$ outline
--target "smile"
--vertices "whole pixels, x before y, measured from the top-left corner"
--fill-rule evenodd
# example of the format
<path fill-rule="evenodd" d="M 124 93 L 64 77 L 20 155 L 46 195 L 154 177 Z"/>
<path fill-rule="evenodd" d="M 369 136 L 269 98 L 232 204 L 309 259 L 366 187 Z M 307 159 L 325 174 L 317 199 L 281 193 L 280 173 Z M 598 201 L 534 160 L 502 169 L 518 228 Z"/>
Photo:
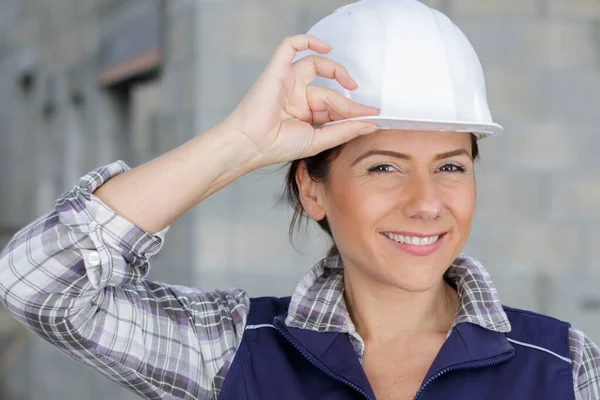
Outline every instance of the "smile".
<path fill-rule="evenodd" d="M 409 236 L 405 236 L 388 232 L 384 232 L 383 235 L 392 240 L 398 243 L 409 244 L 415 246 L 426 246 L 431 245 L 435 243 L 440 239 L 440 235 L 431 236 L 425 237 Z"/>

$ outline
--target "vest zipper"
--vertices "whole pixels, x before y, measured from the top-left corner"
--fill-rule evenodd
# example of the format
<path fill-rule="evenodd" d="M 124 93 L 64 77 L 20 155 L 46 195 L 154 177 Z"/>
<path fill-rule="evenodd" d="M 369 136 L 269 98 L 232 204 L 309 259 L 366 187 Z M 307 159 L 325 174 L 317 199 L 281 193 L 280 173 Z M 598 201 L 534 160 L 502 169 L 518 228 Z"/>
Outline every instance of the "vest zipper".
<path fill-rule="evenodd" d="M 422 393 L 427 386 L 440 377 L 444 375 L 449 372 L 455 371 L 488 367 L 495 365 L 500 364 L 507 361 L 514 356 L 515 352 L 513 350 L 511 353 L 488 360 L 468 363 L 454 365 L 444 369 L 438 372 L 432 376 L 423 384 L 421 386 L 419 390 L 416 394 L 413 400 L 419 399 Z"/>
<path fill-rule="evenodd" d="M 375 400 L 359 387 L 350 381 L 336 374 L 320 362 L 296 343 L 296 342 L 285 330 L 278 326 L 278 320 L 275 324 L 276 329 L 294 348 L 306 358 L 311 364 L 330 377 L 350 387 L 356 391 L 369 400 Z"/>

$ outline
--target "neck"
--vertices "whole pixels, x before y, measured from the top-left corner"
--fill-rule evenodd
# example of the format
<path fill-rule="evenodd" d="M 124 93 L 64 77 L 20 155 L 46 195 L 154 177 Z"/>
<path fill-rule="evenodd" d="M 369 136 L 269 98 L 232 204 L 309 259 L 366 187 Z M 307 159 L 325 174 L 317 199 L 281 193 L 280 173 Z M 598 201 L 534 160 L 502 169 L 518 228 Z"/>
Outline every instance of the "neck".
<path fill-rule="evenodd" d="M 344 296 L 350 315 L 359 335 L 366 341 L 377 341 L 394 340 L 404 336 L 422 333 L 441 333 L 446 334 L 452 325 L 458 306 L 458 296 L 455 290 L 447 284 L 442 277 L 433 287 L 428 290 L 420 292 L 411 292 L 379 282 L 363 275 L 354 268 L 345 268 L 344 277 Z"/>

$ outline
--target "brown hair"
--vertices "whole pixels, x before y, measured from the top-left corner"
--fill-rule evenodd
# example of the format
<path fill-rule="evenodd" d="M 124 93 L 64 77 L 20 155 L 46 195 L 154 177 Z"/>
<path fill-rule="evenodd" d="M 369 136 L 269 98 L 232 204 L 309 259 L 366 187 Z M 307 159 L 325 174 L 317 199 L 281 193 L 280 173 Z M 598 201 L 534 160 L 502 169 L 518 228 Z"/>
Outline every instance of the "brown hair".
<path fill-rule="evenodd" d="M 301 163 L 305 163 L 308 174 L 313 181 L 320 182 L 327 180 L 329 176 L 331 163 L 339 156 L 344 145 L 341 145 L 336 147 L 322 152 L 314 156 L 298 160 L 291 162 L 286 176 L 285 189 L 285 193 L 290 204 L 294 210 L 289 230 L 289 235 L 292 242 L 295 230 L 299 229 L 303 217 L 308 218 L 304 211 L 300 200 L 299 189 L 296 180 L 296 172 Z M 472 134 L 472 152 L 473 160 L 479 159 L 479 150 L 476 136 Z M 317 222 L 322 229 L 333 239 L 332 233 L 326 217 Z M 339 254 L 335 241 L 328 252 L 328 256 Z"/>

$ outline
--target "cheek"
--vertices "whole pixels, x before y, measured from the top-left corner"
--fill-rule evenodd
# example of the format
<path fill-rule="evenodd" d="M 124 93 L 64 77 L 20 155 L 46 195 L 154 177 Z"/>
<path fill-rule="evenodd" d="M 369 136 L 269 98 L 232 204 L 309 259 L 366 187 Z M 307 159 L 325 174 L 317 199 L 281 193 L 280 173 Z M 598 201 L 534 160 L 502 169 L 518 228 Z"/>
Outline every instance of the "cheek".
<path fill-rule="evenodd" d="M 470 227 L 474 211 L 476 195 L 474 182 L 468 182 L 468 181 L 450 190 L 446 194 L 446 206 L 451 215 L 455 219 L 459 229 L 465 234 L 467 234 Z"/>
<path fill-rule="evenodd" d="M 397 197 L 388 190 L 384 190 L 378 185 L 373 182 L 356 182 L 352 180 L 345 181 L 334 182 L 329 186 L 328 191 L 326 211 L 330 225 L 335 230 L 341 233 L 351 230 L 356 232 L 374 227 L 382 218 L 397 206 Z"/>

